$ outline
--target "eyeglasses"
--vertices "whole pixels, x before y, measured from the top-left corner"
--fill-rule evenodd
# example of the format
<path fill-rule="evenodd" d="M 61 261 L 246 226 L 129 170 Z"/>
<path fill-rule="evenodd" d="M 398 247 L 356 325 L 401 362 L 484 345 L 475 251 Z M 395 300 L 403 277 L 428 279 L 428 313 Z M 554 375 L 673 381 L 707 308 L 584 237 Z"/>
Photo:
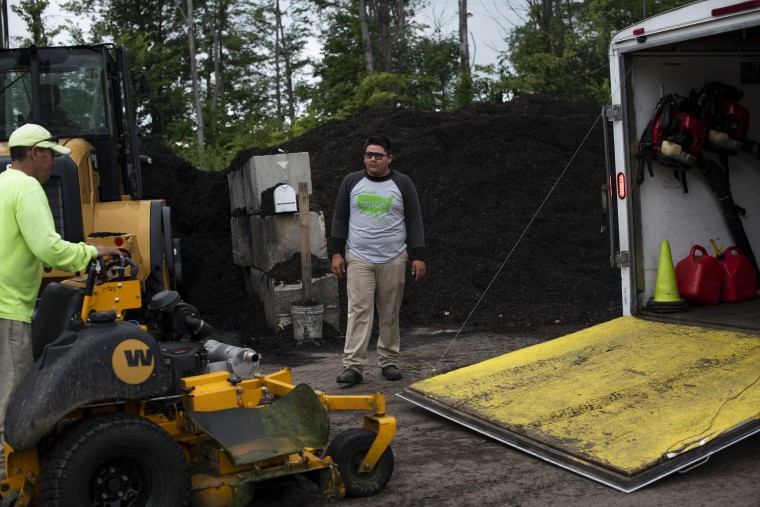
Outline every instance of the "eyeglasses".
<path fill-rule="evenodd" d="M 370 160 L 374 158 L 376 160 L 381 160 L 387 156 L 389 156 L 387 154 L 374 152 L 364 152 L 364 157 L 366 160 Z"/>
<path fill-rule="evenodd" d="M 30 148 L 34 148 L 36 146 L 40 143 L 45 142 L 52 142 L 58 144 L 59 139 L 58 136 L 51 136 L 51 137 L 44 139 L 42 139 L 34 143 Z"/>

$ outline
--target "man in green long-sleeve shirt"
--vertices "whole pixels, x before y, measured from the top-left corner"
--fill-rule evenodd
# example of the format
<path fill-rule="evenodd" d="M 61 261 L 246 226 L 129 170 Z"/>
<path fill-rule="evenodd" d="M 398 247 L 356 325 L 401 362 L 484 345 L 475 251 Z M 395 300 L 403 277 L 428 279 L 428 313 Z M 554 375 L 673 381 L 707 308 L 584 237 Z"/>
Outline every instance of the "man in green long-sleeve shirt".
<path fill-rule="evenodd" d="M 73 272 L 84 270 L 90 261 L 98 256 L 121 255 L 117 248 L 67 242 L 56 232 L 52 215 L 42 184 L 48 180 L 54 165 L 54 157 L 69 154 L 71 150 L 58 144 L 48 131 L 39 125 L 27 124 L 12 132 L 9 141 L 11 164 L 0 175 L 0 480 L 5 476 L 2 441 L 6 409 L 12 393 L 23 377 L 32 368 L 31 319 L 41 282 L 43 264 L 66 271 Z"/>

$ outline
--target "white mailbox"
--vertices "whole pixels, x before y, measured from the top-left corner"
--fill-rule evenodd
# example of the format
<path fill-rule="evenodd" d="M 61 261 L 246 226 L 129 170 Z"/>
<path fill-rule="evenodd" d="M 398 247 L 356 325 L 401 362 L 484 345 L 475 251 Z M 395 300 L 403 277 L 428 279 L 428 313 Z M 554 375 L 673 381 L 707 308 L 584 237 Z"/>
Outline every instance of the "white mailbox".
<path fill-rule="evenodd" d="M 297 212 L 296 193 L 294 188 L 287 184 L 283 184 L 274 189 L 274 201 L 275 213 Z"/>

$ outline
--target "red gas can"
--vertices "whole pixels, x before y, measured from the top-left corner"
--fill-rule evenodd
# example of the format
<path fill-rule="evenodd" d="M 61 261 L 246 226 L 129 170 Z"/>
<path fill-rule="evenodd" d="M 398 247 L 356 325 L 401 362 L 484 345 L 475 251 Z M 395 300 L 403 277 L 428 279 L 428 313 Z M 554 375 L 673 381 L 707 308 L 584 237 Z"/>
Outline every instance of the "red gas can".
<path fill-rule="evenodd" d="M 753 299 L 757 297 L 757 283 L 755 271 L 750 262 L 737 246 L 732 246 L 727 248 L 719 260 L 719 264 L 722 272 L 722 286 L 720 300 L 726 302 L 738 302 Z"/>
<path fill-rule="evenodd" d="M 717 259 L 707 254 L 706 249 L 699 245 L 693 245 L 689 256 L 678 263 L 675 271 L 678 288 L 681 297 L 686 298 L 690 304 L 699 305 L 717 305 L 721 294 L 722 278 L 721 269 Z M 698 251 L 702 255 L 695 255 Z"/>

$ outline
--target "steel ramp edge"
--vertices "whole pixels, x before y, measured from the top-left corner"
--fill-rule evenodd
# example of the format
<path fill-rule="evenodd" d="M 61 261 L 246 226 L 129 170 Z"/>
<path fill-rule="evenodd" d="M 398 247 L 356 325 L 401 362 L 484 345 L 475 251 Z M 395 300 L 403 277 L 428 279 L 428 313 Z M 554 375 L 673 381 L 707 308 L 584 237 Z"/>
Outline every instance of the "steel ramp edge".
<path fill-rule="evenodd" d="M 469 415 L 409 390 L 408 389 L 395 395 L 430 412 L 519 450 L 577 474 L 625 493 L 631 493 L 667 476 L 679 472 L 686 472 L 706 462 L 711 455 L 760 432 L 760 421 L 751 421 L 727 432 L 697 449 L 679 455 L 646 471 L 630 477 L 615 472 L 497 426 Z"/>
<path fill-rule="evenodd" d="M 760 420 L 760 333 L 648 321 L 633 317 L 622 317 L 549 341 L 523 348 L 416 382 L 403 390 L 407 399 L 444 416 L 571 470 L 581 469 L 583 474 L 628 493 L 665 475 L 694 466 L 713 453 L 758 431 Z"/>

